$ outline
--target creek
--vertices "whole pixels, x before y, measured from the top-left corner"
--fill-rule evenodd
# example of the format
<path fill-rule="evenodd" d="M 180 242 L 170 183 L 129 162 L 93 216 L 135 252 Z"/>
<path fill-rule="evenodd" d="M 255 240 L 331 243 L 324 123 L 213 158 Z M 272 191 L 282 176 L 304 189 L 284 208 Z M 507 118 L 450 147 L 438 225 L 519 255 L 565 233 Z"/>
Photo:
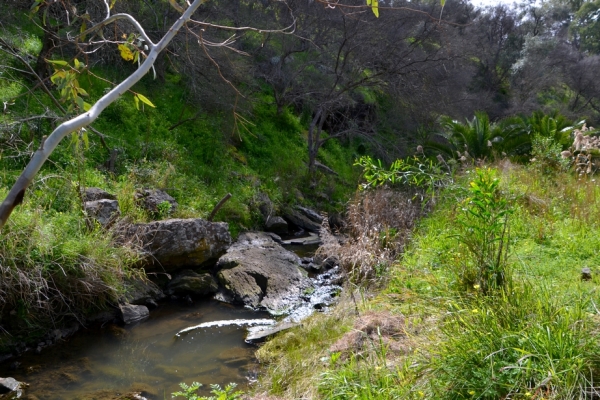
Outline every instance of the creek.
<path fill-rule="evenodd" d="M 50 400 L 95 399 L 119 399 L 122 394 L 138 393 L 149 400 L 170 399 L 172 393 L 180 389 L 178 383 L 183 382 L 190 384 L 196 380 L 204 385 L 198 393 L 209 395 L 210 384 L 218 384 L 222 387 L 233 381 L 243 391 L 257 375 L 258 366 L 253 354 L 257 346 L 244 343 L 247 331 L 245 326 L 231 325 L 196 329 L 178 337 L 177 333 L 183 329 L 212 321 L 272 318 L 265 312 L 260 312 L 211 300 L 203 300 L 190 306 L 175 302 L 165 302 L 152 312 L 147 320 L 132 326 L 109 324 L 98 329 L 82 330 L 63 342 L 43 349 L 41 353 L 27 352 L 0 365 L 0 376 L 10 376 L 31 386 L 25 392 L 31 399 Z M 293 247 L 301 257 L 316 248 Z"/>

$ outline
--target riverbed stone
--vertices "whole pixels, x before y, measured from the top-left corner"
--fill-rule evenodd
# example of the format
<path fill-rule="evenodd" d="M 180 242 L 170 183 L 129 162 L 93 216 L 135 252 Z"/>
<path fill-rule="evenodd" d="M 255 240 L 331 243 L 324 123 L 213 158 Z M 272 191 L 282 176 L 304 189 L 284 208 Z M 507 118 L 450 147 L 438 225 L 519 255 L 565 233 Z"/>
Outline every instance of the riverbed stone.
<path fill-rule="evenodd" d="M 265 231 L 272 232 L 278 234 L 288 234 L 288 224 L 283 218 L 278 216 L 275 216 L 268 219 L 265 225 Z"/>
<path fill-rule="evenodd" d="M 296 206 L 296 209 L 300 211 L 301 213 L 312 221 L 320 225 L 321 225 L 324 219 L 322 215 L 321 215 L 317 212 L 316 211 L 306 207 L 300 206 Z"/>
<path fill-rule="evenodd" d="M 321 224 L 318 222 L 311 219 L 298 210 L 292 209 L 287 212 L 282 216 L 285 220 L 293 225 L 306 231 L 318 233 L 321 228 Z"/>
<path fill-rule="evenodd" d="M 126 303 L 137 305 L 152 305 L 157 300 L 164 299 L 165 295 L 158 285 L 147 279 L 140 279 L 132 278 L 125 283 L 126 293 L 123 297 Z"/>
<path fill-rule="evenodd" d="M 184 270 L 167 285 L 167 293 L 171 295 L 175 295 L 179 296 L 184 295 L 188 295 L 201 296 L 209 294 L 216 293 L 218 289 L 218 285 L 215 279 L 208 273 L 199 274 L 190 270 Z"/>
<path fill-rule="evenodd" d="M 146 224 L 136 224 L 129 227 L 125 235 L 129 240 L 141 242 L 141 246 L 146 256 L 144 266 L 147 272 L 157 271 L 166 272 L 186 267 L 194 269 L 215 262 L 227 249 L 230 245 L 232 240 L 229 232 L 227 223 L 219 222 L 210 222 L 199 218 L 194 219 L 173 219 L 153 222 Z"/>
<path fill-rule="evenodd" d="M 147 307 L 142 305 L 123 304 L 119 306 L 121 313 L 121 318 L 125 324 L 130 324 L 138 322 L 148 317 L 149 315 L 149 311 Z"/>
<path fill-rule="evenodd" d="M 299 257 L 285 249 L 266 234 L 261 232 L 247 232 L 241 234 L 237 242 L 231 246 L 219 260 L 216 266 L 218 270 L 217 277 L 224 290 L 229 296 L 221 297 L 255 308 L 264 309 L 274 314 L 283 313 L 297 303 L 301 301 L 300 297 L 304 289 L 310 285 L 310 281 L 301 270 Z"/>
<path fill-rule="evenodd" d="M 5 399 L 10 399 L 19 398 L 22 393 L 22 383 L 18 381 L 11 377 L 6 378 L 0 378 L 0 399 L 4 400 Z"/>
<path fill-rule="evenodd" d="M 268 338 L 280 332 L 296 327 L 300 325 L 299 323 L 289 322 L 283 322 L 271 327 L 252 327 L 248 329 L 248 334 L 245 340 L 248 343 L 259 343 L 264 341 Z"/>

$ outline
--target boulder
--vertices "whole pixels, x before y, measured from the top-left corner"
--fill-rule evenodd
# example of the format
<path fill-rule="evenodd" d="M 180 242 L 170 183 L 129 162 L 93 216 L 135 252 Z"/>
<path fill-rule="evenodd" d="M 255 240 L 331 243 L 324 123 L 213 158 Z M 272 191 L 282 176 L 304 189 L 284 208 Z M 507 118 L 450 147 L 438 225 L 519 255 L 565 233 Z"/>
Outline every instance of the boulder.
<path fill-rule="evenodd" d="M 141 321 L 149 316 L 149 311 L 147 307 L 142 305 L 123 304 L 119 306 L 121 313 L 121 318 L 125 324 L 130 324 Z"/>
<path fill-rule="evenodd" d="M 319 222 L 314 221 L 302 213 L 298 210 L 291 210 L 282 216 L 286 221 L 304 230 L 317 233 L 320 231 L 321 225 Z"/>
<path fill-rule="evenodd" d="M 142 249 L 147 254 L 145 265 L 146 271 L 157 271 L 164 272 L 183 268 L 181 267 L 197 268 L 216 261 L 227 249 L 230 245 L 232 240 L 229 232 L 227 223 L 219 222 L 211 222 L 201 219 L 172 219 L 168 220 L 157 221 L 146 224 L 138 224 L 129 226 L 124 237 L 140 241 Z"/>
<path fill-rule="evenodd" d="M 95 201 L 105 199 L 112 200 L 116 200 L 116 196 L 109 193 L 99 188 L 91 187 L 84 190 L 83 197 L 84 202 Z"/>
<path fill-rule="evenodd" d="M 241 235 L 236 243 L 230 247 L 217 263 L 218 272 L 216 276 L 227 294 L 221 298 L 230 298 L 234 302 L 255 308 L 265 309 L 273 314 L 281 314 L 294 307 L 300 301 L 304 289 L 310 286 L 310 280 L 300 268 L 300 258 L 293 253 L 285 249 L 266 234 L 261 232 L 248 232 Z"/>
<path fill-rule="evenodd" d="M 300 245 L 304 246 L 315 245 L 320 245 L 322 242 L 320 238 L 317 234 L 310 232 L 308 236 L 300 237 L 295 237 L 295 238 L 282 241 L 281 244 L 286 245 Z"/>
<path fill-rule="evenodd" d="M 274 206 L 272 202 L 267 194 L 262 192 L 257 195 L 256 203 L 260 213 L 265 220 L 268 220 L 274 210 Z"/>
<path fill-rule="evenodd" d="M 165 296 L 161 289 L 152 281 L 132 278 L 125 283 L 126 293 L 123 297 L 124 297 L 125 302 L 136 305 L 145 305 L 152 304 L 157 300 L 162 300 Z"/>
<path fill-rule="evenodd" d="M 190 270 L 184 270 L 167 285 L 167 293 L 171 295 L 194 295 L 198 296 L 216 293 L 218 289 L 217 281 L 208 273 L 199 274 Z"/>
<path fill-rule="evenodd" d="M 135 197 L 136 202 L 145 209 L 153 213 L 158 213 L 161 209 L 160 204 L 166 202 L 170 204 L 169 212 L 173 212 L 177 208 L 178 204 L 175 199 L 165 192 L 157 189 L 144 189 L 136 192 Z"/>
<path fill-rule="evenodd" d="M 7 378 L 0 378 L 0 399 L 13 399 L 21 397 L 22 393 L 22 383 L 13 378 L 9 377 Z"/>
<path fill-rule="evenodd" d="M 278 216 L 275 216 L 268 219 L 265 225 L 265 231 L 272 232 L 278 234 L 288 234 L 288 224 L 283 218 Z"/>
<path fill-rule="evenodd" d="M 120 215 L 119 203 L 115 200 L 105 199 L 101 199 L 99 200 L 89 201 L 85 202 L 84 208 L 88 215 L 89 216 L 97 221 L 104 227 L 107 227 L 115 221 Z"/>
<path fill-rule="evenodd" d="M 305 207 L 299 206 L 295 208 L 301 212 L 301 213 L 312 221 L 318 223 L 320 226 L 322 223 L 324 218 L 317 212 L 311 209 Z"/>

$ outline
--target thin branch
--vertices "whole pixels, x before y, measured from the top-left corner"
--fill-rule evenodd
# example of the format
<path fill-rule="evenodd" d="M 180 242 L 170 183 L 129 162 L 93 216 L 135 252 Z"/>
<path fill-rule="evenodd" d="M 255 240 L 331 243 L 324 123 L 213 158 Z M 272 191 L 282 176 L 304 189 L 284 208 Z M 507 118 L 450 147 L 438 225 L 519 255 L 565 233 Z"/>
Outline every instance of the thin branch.
<path fill-rule="evenodd" d="M 159 45 L 152 42 L 139 22 L 130 15 L 124 13 L 120 13 L 109 17 L 101 22 L 79 34 L 77 36 L 78 39 L 83 37 L 102 28 L 116 20 L 125 19 L 131 23 L 140 34 L 140 35 L 148 44 L 151 49 Z M 207 0 L 201 0 L 202 3 Z"/>

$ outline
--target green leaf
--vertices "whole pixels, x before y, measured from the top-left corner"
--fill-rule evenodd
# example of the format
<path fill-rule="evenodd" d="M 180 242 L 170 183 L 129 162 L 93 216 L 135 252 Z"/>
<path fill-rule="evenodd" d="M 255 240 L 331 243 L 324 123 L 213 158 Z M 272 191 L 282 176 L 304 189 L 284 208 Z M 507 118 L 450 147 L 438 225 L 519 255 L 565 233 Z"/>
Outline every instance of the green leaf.
<path fill-rule="evenodd" d="M 441 6 L 444 7 L 446 2 L 446 0 L 440 0 Z"/>
<path fill-rule="evenodd" d="M 80 33 L 81 33 L 85 32 L 87 28 L 87 25 L 84 19 L 80 28 Z M 84 35 L 80 37 L 81 42 L 82 41 L 85 41 L 85 35 Z"/>
<path fill-rule="evenodd" d="M 90 110 L 92 106 L 91 104 L 84 101 L 83 103 L 83 107 L 84 111 L 88 111 Z"/>
<path fill-rule="evenodd" d="M 135 95 L 134 98 L 134 102 L 137 110 L 139 110 L 139 99 L 137 95 Z"/>
<path fill-rule="evenodd" d="M 377 18 L 379 17 L 378 2 L 378 0 L 371 0 L 371 7 L 374 14 Z"/>
<path fill-rule="evenodd" d="M 141 94 L 138 93 L 136 96 L 140 99 L 139 100 L 148 105 L 151 107 L 155 108 L 155 105 L 147 98 Z"/>
<path fill-rule="evenodd" d="M 81 95 L 85 97 L 89 97 L 89 95 L 83 88 L 79 87 L 77 87 L 77 92 Z"/>
<path fill-rule="evenodd" d="M 78 96 L 76 96 L 75 99 L 77 105 L 82 109 L 84 109 L 84 102 L 82 98 Z"/>
<path fill-rule="evenodd" d="M 62 60 L 51 60 L 45 59 L 45 61 L 51 64 L 55 65 L 64 66 L 68 66 L 68 63 L 66 61 Z"/>
<path fill-rule="evenodd" d="M 86 150 L 89 149 L 89 137 L 87 131 L 84 131 L 82 137 L 84 145 L 84 147 Z"/>

